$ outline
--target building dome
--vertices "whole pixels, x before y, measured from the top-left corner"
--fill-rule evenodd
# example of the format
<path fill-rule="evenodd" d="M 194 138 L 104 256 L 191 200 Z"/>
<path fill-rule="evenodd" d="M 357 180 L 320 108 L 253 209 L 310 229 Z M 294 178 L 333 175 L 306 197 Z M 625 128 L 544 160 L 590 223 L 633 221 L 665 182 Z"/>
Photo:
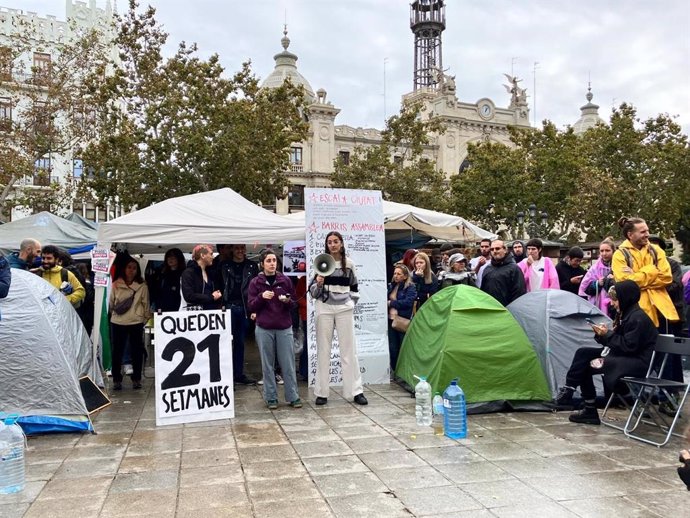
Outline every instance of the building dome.
<path fill-rule="evenodd" d="M 591 102 L 593 98 L 593 94 L 591 92 L 591 83 L 588 88 L 588 92 L 586 98 L 588 102 L 581 107 L 581 115 L 577 122 L 573 126 L 574 133 L 579 135 L 584 133 L 589 129 L 600 123 L 605 124 L 605 121 L 599 116 L 598 111 L 599 106 Z"/>
<path fill-rule="evenodd" d="M 296 63 L 298 56 L 288 51 L 290 40 L 287 36 L 287 28 L 285 27 L 281 41 L 282 46 L 284 50 L 274 56 L 275 63 L 275 67 L 271 74 L 262 82 L 261 87 L 272 88 L 277 88 L 281 86 L 288 77 L 293 84 L 303 86 L 305 94 L 305 100 L 307 104 L 311 104 L 316 101 L 316 97 L 312 88 L 307 79 L 298 72 Z"/>

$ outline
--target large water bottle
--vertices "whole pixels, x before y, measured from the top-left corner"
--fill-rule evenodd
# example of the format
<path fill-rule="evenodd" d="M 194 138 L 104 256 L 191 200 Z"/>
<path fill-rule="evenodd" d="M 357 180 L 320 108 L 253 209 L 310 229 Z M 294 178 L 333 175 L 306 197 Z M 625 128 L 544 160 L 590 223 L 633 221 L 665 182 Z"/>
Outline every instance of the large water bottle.
<path fill-rule="evenodd" d="M 5 419 L 4 423 L 0 425 L 0 494 L 4 494 L 15 493 L 23 490 L 25 485 L 25 436 L 21 428 L 16 422 L 18 416 L 12 415 Z"/>
<path fill-rule="evenodd" d="M 432 423 L 432 414 L 431 387 L 424 377 L 418 377 L 419 381 L 415 387 L 416 409 L 416 421 L 418 426 L 430 426 Z"/>
<path fill-rule="evenodd" d="M 444 392 L 443 396 L 444 402 L 444 427 L 446 436 L 453 439 L 466 438 L 467 434 L 467 428 L 466 405 L 464 393 L 458 385 L 458 380 L 456 377 L 451 383 Z"/>
<path fill-rule="evenodd" d="M 444 426 L 443 422 L 444 418 L 444 409 L 443 398 L 440 393 L 436 392 L 432 401 L 433 419 L 433 424 L 434 434 L 441 437 L 444 433 Z"/>

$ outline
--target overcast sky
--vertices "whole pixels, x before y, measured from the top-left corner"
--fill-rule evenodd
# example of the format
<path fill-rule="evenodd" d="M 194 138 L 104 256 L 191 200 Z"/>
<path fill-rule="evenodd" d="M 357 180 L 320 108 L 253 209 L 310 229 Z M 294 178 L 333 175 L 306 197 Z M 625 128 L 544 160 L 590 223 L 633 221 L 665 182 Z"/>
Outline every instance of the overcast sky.
<path fill-rule="evenodd" d="M 578 120 L 590 77 L 595 103 L 600 105 L 599 114 L 608 121 L 612 106 L 625 101 L 634 104 L 643 119 L 663 112 L 676 116 L 686 135 L 690 130 L 690 0 L 583 0 L 575 1 L 533 0 L 447 0 L 447 21 L 443 39 L 443 65 L 449 75 L 455 75 L 459 100 L 472 103 L 489 96 L 498 106 L 508 106 L 509 96 L 502 86 L 512 67 L 528 92 L 532 121 L 534 114 L 534 62 L 538 62 L 536 73 L 536 120 L 551 119 L 560 127 Z M 151 0 L 159 20 L 170 34 L 171 53 L 179 41 L 197 42 L 203 55 L 218 53 L 229 74 L 239 69 L 242 61 L 251 60 L 254 72 L 263 79 L 274 69 L 273 55 L 282 50 L 280 43 L 285 17 L 291 41 L 290 50 L 299 56 L 298 68 L 314 89 L 325 88 L 329 100 L 342 110 L 335 123 L 381 128 L 384 120 L 384 57 L 386 61 L 385 113 L 389 116 L 398 110 L 402 94 L 412 91 L 413 35 L 409 27 L 409 0 Z M 0 0 L 3 5 L 65 17 L 64 0 Z M 126 0 L 118 0 L 120 12 L 126 7 Z M 98 6 L 105 6 L 105 0 L 97 0 Z"/>

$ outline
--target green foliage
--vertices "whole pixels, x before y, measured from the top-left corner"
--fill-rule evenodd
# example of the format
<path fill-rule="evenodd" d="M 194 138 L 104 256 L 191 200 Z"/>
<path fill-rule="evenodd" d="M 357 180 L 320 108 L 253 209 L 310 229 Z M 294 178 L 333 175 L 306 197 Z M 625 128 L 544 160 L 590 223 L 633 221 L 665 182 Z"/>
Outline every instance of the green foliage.
<path fill-rule="evenodd" d="M 560 131 L 550 122 L 545 122 L 542 130 L 511 128 L 511 147 L 493 143 L 470 145 L 468 157 L 471 167 L 452 181 L 452 210 L 495 229 L 504 225 L 516 232 L 515 214 L 532 203 L 550 216 L 548 238 L 562 237 L 571 242 L 580 241 L 582 231 L 588 240 L 597 240 L 609 235 L 618 235 L 617 220 L 625 214 L 646 218 L 653 232 L 667 235 L 682 228 L 690 228 L 690 200 L 687 195 L 690 184 L 690 150 L 687 137 L 669 116 L 663 114 L 641 122 L 632 106 L 624 104 L 613 112 L 609 125 L 599 125 L 578 136 L 569 128 Z"/>
<path fill-rule="evenodd" d="M 436 119 L 422 120 L 420 105 L 405 105 L 399 114 L 389 118 L 382 133 L 382 142 L 373 146 L 360 146 L 356 148 L 347 165 L 339 159 L 335 159 L 335 171 L 331 178 L 333 187 L 344 188 L 381 190 L 385 200 L 410 204 L 426 208 L 443 210 L 446 190 L 443 172 L 437 171 L 434 162 L 423 157 L 423 152 L 430 143 L 432 134 L 443 131 L 443 125 Z"/>
<path fill-rule="evenodd" d="M 196 56 L 197 46 L 181 43 L 175 55 L 167 59 L 161 53 L 168 36 L 156 22 L 153 7 L 138 14 L 136 1 L 130 0 L 129 11 L 118 21 L 116 43 L 120 58 L 109 64 L 107 74 L 94 74 L 90 79 L 91 88 L 99 100 L 98 137 L 83 148 L 84 165 L 91 172 L 82 183 L 82 193 L 93 193 L 100 201 L 116 200 L 127 208 L 135 206 L 143 207 L 168 198 L 229 186 L 254 203 L 283 196 L 288 183 L 284 172 L 289 168 L 289 144 L 306 139 L 307 124 L 301 114 L 303 103 L 303 90 L 290 84 L 274 89 L 261 89 L 247 62 L 230 78 L 226 78 L 217 54 L 204 61 Z"/>

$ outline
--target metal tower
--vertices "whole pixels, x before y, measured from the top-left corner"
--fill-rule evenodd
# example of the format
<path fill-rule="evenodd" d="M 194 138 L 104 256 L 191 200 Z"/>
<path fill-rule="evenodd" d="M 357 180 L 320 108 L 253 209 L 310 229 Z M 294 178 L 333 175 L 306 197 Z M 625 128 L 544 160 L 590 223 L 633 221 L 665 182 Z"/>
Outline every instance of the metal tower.
<path fill-rule="evenodd" d="M 410 26 L 415 38 L 414 77 L 414 90 L 426 87 L 431 87 L 438 83 L 443 70 L 442 63 L 442 46 L 441 35 L 445 27 L 445 7 L 444 0 L 416 0 L 411 4 L 410 17 Z"/>

